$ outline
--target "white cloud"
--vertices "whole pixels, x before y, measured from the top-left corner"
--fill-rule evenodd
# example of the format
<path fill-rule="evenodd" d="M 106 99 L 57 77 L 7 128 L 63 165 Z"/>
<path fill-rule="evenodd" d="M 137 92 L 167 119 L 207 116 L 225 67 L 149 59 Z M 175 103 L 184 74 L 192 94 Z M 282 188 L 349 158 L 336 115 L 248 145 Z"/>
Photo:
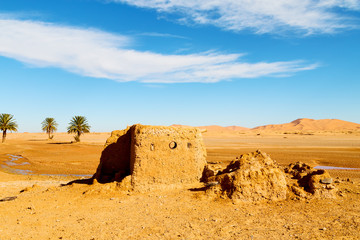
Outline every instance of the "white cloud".
<path fill-rule="evenodd" d="M 111 0 L 114 2 L 120 2 L 139 7 L 156 9 L 160 13 L 175 13 L 181 16 L 178 20 L 182 22 L 190 22 L 198 24 L 211 24 L 229 30 L 236 31 L 240 31 L 248 29 L 260 34 L 267 33 L 273 33 L 277 34 L 289 31 L 307 35 L 318 33 L 333 33 L 340 30 L 356 27 L 355 20 L 336 11 L 336 8 L 341 8 L 347 10 L 356 11 L 360 10 L 360 0 L 190 0 Z"/>
<path fill-rule="evenodd" d="M 170 38 L 187 39 L 190 39 L 188 38 L 183 36 L 171 34 L 164 33 L 150 32 L 142 32 L 144 33 L 139 33 L 134 35 L 141 36 L 153 37 Z"/>
<path fill-rule="evenodd" d="M 41 22 L 19 20 L 0 17 L 0 41 L 0 55 L 39 67 L 58 67 L 85 76 L 110 79 L 118 81 L 133 81 L 167 83 L 184 82 L 212 82 L 240 78 L 253 78 L 267 76 L 276 76 L 287 75 L 299 71 L 314 69 L 317 65 L 308 65 L 301 61 L 245 63 L 240 61 L 242 54 L 224 54 L 212 52 L 182 55 L 169 55 L 133 50 L 129 48 L 132 39 L 128 37 L 109 33 L 93 29 L 84 29 Z"/>
<path fill-rule="evenodd" d="M 318 3 L 320 7 L 328 7 L 326 8 L 336 7 L 345 8 L 355 10 L 360 10 L 360 1 L 358 0 L 321 0 L 323 1 L 319 1 L 319 3 Z"/>

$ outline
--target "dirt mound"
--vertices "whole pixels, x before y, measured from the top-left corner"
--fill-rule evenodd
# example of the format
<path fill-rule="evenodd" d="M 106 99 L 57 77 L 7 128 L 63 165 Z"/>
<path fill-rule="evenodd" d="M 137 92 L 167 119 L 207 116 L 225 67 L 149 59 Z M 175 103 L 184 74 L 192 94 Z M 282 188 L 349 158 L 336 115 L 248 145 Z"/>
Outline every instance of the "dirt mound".
<path fill-rule="evenodd" d="M 312 197 L 310 196 L 321 198 L 335 198 L 336 188 L 333 184 L 333 180 L 327 171 L 321 169 L 317 170 L 304 163 L 299 162 L 291 164 L 285 168 L 285 172 L 288 176 L 288 181 L 289 191 L 299 197 L 304 198 Z"/>
<path fill-rule="evenodd" d="M 265 200 L 272 201 L 284 200 L 287 198 L 294 199 L 317 198 L 334 198 L 337 190 L 333 184 L 333 180 L 327 171 L 314 169 L 310 166 L 301 162 L 293 163 L 284 169 L 281 167 L 265 153 L 258 151 L 242 155 L 229 164 L 225 169 L 221 170 L 213 166 L 208 165 L 204 170 L 202 181 L 205 182 L 206 190 L 209 194 L 214 194 L 220 197 L 227 197 L 233 200 L 245 202 L 252 202 Z"/>
<path fill-rule="evenodd" d="M 213 172 L 208 167 L 204 172 L 205 175 L 203 179 L 209 186 L 213 185 L 210 190 L 221 196 L 226 196 L 236 201 L 251 202 L 265 200 L 277 201 L 286 199 L 287 185 L 285 173 L 282 170 L 267 154 L 258 150 L 254 152 L 242 155 L 228 165 L 226 169 L 217 173 Z"/>
<path fill-rule="evenodd" d="M 325 119 L 317 120 L 304 118 L 300 118 L 289 123 L 281 124 L 276 124 L 261 126 L 252 129 L 254 130 L 269 131 L 333 131 L 354 130 L 360 130 L 360 124 L 355 123 L 336 119 Z"/>

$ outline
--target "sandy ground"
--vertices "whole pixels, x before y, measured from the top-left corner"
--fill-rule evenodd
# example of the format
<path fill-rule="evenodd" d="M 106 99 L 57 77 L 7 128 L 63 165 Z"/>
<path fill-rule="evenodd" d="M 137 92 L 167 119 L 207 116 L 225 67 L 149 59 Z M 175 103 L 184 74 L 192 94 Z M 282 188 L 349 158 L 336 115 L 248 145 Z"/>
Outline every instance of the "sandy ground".
<path fill-rule="evenodd" d="M 203 191 L 193 190 L 202 187 L 201 183 L 180 189 L 142 193 L 130 192 L 117 188 L 116 183 L 91 185 L 81 184 L 65 185 L 72 180 L 86 178 L 94 173 L 98 164 L 103 145 L 110 133 L 95 133 L 83 135 L 82 143 L 71 144 L 72 136 L 58 132 L 53 140 L 47 141 L 44 133 L 9 133 L 6 143 L 0 145 L 0 163 L 2 167 L 0 173 L 0 239 L 185 239 L 360 239 L 360 170 L 329 170 L 334 179 L 338 178 L 337 186 L 339 193 L 335 199 L 288 200 L 279 202 L 233 204 L 231 200 L 214 198 Z M 360 168 L 360 136 L 349 134 L 304 135 L 294 134 L 259 134 L 253 133 L 219 134 L 208 132 L 203 135 L 208 151 L 208 163 L 225 165 L 238 155 L 259 149 L 267 153 L 282 165 L 298 161 L 302 161 L 313 165 Z M 17 197 L 8 202 L 8 197 Z M 14 159 L 11 155 L 23 157 Z"/>

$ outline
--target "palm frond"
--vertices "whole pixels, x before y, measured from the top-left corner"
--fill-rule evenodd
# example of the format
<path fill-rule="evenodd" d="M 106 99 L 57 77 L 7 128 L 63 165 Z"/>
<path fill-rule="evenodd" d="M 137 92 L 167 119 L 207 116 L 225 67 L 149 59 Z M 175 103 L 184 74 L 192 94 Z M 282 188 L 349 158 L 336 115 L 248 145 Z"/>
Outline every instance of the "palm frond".
<path fill-rule="evenodd" d="M 5 131 L 9 130 L 10 131 L 17 131 L 18 126 L 15 120 L 13 115 L 4 113 L 2 114 L 0 114 L 0 130 Z"/>
<path fill-rule="evenodd" d="M 54 118 L 47 118 L 41 123 L 42 125 L 42 129 L 43 131 L 48 133 L 52 133 L 58 130 L 57 129 L 58 124 L 55 120 Z"/>

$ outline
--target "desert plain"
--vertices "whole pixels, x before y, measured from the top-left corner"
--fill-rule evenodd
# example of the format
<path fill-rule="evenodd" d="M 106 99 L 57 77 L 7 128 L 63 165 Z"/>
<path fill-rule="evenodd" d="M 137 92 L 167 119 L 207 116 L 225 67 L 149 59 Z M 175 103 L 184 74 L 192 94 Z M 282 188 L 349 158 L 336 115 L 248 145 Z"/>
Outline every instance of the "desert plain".
<path fill-rule="evenodd" d="M 314 167 L 319 166 L 331 167 L 328 171 L 335 182 L 337 193 L 334 198 L 289 198 L 285 201 L 269 202 L 236 203 L 228 199 L 210 196 L 204 191 L 198 190 L 203 186 L 200 182 L 191 187 L 143 192 L 136 192 L 120 189 L 116 183 L 96 184 L 89 185 L 82 182 L 67 184 L 72 181 L 90 178 L 96 171 L 104 144 L 110 133 L 91 133 L 83 135 L 80 143 L 72 143 L 73 137 L 66 133 L 55 133 L 53 140 L 47 140 L 46 133 L 9 133 L 5 143 L 0 145 L 0 239 L 194 239 L 360 239 L 360 131 L 323 131 L 309 131 L 269 129 L 231 129 L 212 126 L 203 135 L 207 151 L 207 163 L 224 167 L 237 156 L 260 149 L 282 166 L 301 161 Z M 332 166 L 347 169 L 331 169 Z"/>

